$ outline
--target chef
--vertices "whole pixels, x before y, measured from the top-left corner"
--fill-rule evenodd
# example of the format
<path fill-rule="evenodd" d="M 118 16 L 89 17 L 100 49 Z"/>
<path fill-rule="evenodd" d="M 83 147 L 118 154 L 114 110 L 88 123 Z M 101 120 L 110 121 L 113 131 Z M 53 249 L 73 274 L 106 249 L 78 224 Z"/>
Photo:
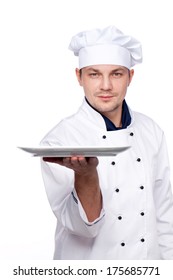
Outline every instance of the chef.
<path fill-rule="evenodd" d="M 128 106 L 125 100 L 126 93 L 134 75 L 133 66 L 142 62 L 142 52 L 140 42 L 134 38 L 124 34 L 114 26 L 109 26 L 103 29 L 97 29 L 80 32 L 72 38 L 69 48 L 79 59 L 79 67 L 75 70 L 79 85 L 83 88 L 84 94 L 83 102 L 78 111 L 71 116 L 64 119 L 51 130 L 41 141 L 41 145 L 54 146 L 130 147 L 129 149 L 113 157 L 94 157 L 86 158 L 80 155 L 69 157 L 59 158 L 44 157 L 41 161 L 43 179 L 51 208 L 57 219 L 54 259 L 79 259 L 83 260 L 100 259 L 112 260 L 155 259 L 173 259 L 173 199 L 170 182 L 170 171 L 164 133 L 158 125 L 150 118 L 140 113 L 132 111 Z"/>

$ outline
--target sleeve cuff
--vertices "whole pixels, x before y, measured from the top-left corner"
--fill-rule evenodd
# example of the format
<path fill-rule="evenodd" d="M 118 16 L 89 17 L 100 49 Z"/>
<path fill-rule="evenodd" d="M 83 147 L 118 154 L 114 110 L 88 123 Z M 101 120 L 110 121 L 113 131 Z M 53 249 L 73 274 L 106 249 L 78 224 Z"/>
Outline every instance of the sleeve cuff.
<path fill-rule="evenodd" d="M 82 206 L 78 197 L 75 189 L 74 188 L 71 194 L 74 201 L 74 204 L 75 202 L 78 206 L 79 213 L 82 219 L 87 226 L 89 226 L 89 227 L 94 225 L 98 223 L 104 218 L 105 214 L 105 212 L 103 208 L 102 209 L 100 213 L 100 216 L 95 220 L 93 222 L 89 222 L 87 218 L 86 214 Z"/>

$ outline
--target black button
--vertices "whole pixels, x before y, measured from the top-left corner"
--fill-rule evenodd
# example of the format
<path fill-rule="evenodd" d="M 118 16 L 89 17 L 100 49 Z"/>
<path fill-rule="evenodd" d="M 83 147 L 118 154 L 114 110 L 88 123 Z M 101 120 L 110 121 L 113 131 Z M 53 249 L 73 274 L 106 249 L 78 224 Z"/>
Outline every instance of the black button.
<path fill-rule="evenodd" d="M 141 242 L 145 242 L 145 239 L 143 238 L 142 237 Z"/>
<path fill-rule="evenodd" d="M 137 158 L 137 161 L 140 162 L 141 160 L 141 158 Z"/>
<path fill-rule="evenodd" d="M 110 163 L 113 165 L 115 165 L 115 162 L 113 161 Z"/>
<path fill-rule="evenodd" d="M 131 131 L 130 136 L 134 136 L 134 133 L 132 132 Z"/>
<path fill-rule="evenodd" d="M 122 218 L 122 216 L 118 216 L 118 219 L 121 220 Z"/>
<path fill-rule="evenodd" d="M 140 213 L 142 217 L 143 216 L 146 214 L 143 212 Z"/>
<path fill-rule="evenodd" d="M 118 187 L 117 189 L 115 189 L 116 192 L 120 192 L 119 191 Z"/>
<path fill-rule="evenodd" d="M 122 241 L 121 246 L 125 246 L 125 243 L 123 242 Z"/>
<path fill-rule="evenodd" d="M 106 139 L 106 135 L 103 135 L 102 138 L 105 139 Z"/>
<path fill-rule="evenodd" d="M 144 186 L 140 186 L 140 189 L 143 190 L 144 188 Z"/>

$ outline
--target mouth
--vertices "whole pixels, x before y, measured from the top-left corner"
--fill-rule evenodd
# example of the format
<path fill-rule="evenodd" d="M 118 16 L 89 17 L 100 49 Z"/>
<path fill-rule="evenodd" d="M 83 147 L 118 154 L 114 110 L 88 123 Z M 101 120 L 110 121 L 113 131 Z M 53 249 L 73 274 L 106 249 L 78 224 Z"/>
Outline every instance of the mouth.
<path fill-rule="evenodd" d="M 102 100 L 109 100 L 113 98 L 113 96 L 111 95 L 101 95 L 97 97 L 100 98 Z"/>

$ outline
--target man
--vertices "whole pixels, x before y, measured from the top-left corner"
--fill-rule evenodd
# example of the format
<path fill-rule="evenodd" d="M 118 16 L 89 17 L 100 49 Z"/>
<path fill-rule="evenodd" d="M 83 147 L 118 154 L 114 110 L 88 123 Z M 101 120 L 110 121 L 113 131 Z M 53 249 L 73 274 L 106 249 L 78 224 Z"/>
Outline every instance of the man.
<path fill-rule="evenodd" d="M 127 89 L 131 82 L 134 74 L 133 66 L 142 61 L 141 45 L 136 39 L 125 35 L 112 25 L 102 30 L 96 29 L 82 32 L 73 37 L 69 47 L 79 58 L 79 68 L 75 70 L 77 78 L 85 93 L 84 101 L 77 113 L 63 120 L 45 136 L 41 143 L 42 145 L 79 146 L 118 146 L 130 146 L 130 149 L 114 157 L 87 158 L 80 156 L 64 158 L 42 158 L 42 172 L 49 201 L 52 209 L 57 219 L 57 224 L 55 240 L 55 259 L 173 259 L 173 201 L 169 177 L 169 166 L 164 134 L 157 124 L 142 114 L 132 111 L 127 105 L 125 99 Z"/>

